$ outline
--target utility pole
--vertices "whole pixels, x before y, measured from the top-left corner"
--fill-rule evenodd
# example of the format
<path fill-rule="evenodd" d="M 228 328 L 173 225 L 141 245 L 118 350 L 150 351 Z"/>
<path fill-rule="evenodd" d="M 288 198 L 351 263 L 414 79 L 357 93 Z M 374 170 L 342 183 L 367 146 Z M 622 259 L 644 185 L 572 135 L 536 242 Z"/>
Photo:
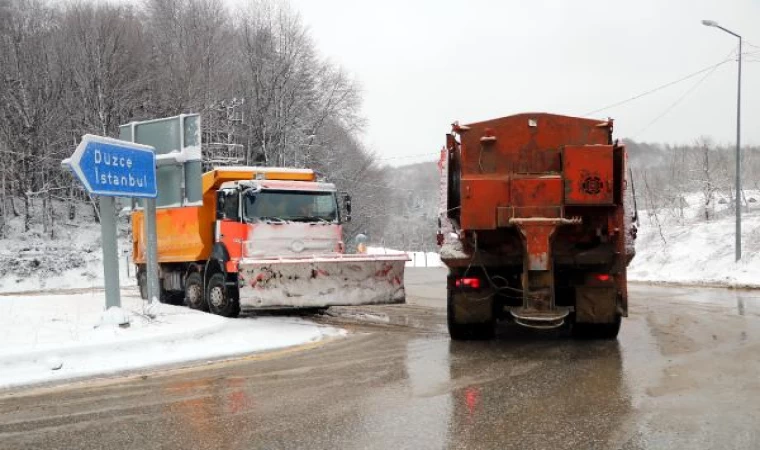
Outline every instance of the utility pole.
<path fill-rule="evenodd" d="M 737 100 L 736 137 L 736 145 L 735 190 L 736 192 L 735 197 L 736 229 L 735 233 L 736 243 L 735 261 L 741 261 L 741 164 L 740 135 L 741 113 L 741 74 L 742 52 L 742 37 L 738 34 L 731 31 L 717 24 L 717 22 L 710 20 L 702 20 L 703 25 L 717 28 L 738 38 L 739 40 L 738 54 L 737 58 L 738 62 L 738 77 Z"/>

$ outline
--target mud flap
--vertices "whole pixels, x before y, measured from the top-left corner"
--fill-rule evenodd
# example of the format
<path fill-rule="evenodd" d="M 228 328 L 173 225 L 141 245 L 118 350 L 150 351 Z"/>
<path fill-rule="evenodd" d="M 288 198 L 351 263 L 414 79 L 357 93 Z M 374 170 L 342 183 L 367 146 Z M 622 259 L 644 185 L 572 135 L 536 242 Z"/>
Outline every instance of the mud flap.
<path fill-rule="evenodd" d="M 409 258 L 405 253 L 400 255 L 339 255 L 302 258 L 254 259 L 241 259 L 238 267 L 240 303 L 242 307 L 263 308 L 294 307 L 322 307 L 346 305 L 360 305 L 401 303 L 405 302 L 404 277 L 404 267 Z"/>
<path fill-rule="evenodd" d="M 477 324 L 490 322 L 494 320 L 493 302 L 494 298 L 493 292 L 452 292 L 452 306 L 456 324 Z"/>
<path fill-rule="evenodd" d="M 576 322 L 581 323 L 612 323 L 615 321 L 617 312 L 617 290 L 613 287 L 591 287 L 585 286 L 576 288 Z"/>

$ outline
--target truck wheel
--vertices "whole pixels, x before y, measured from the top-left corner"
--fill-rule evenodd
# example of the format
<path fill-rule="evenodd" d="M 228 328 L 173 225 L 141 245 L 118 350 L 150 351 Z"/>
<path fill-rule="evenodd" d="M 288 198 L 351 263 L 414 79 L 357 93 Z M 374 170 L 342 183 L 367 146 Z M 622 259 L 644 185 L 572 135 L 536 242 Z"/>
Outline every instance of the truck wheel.
<path fill-rule="evenodd" d="M 572 334 L 574 338 L 596 340 L 613 340 L 617 338 L 621 325 L 621 317 L 617 315 L 615 321 L 612 323 L 604 323 L 600 324 L 596 323 L 572 323 Z"/>
<path fill-rule="evenodd" d="M 168 291 L 160 287 L 160 294 L 159 301 L 162 303 L 178 306 L 183 304 L 183 296 L 181 291 L 177 292 L 178 291 Z"/>
<path fill-rule="evenodd" d="M 138 272 L 137 277 L 137 281 L 140 295 L 143 300 L 148 300 L 147 278 L 147 274 L 144 270 Z"/>
<path fill-rule="evenodd" d="M 143 300 L 148 300 L 147 273 L 144 269 L 138 272 L 137 279 L 140 295 Z M 160 285 L 160 279 L 159 282 L 159 287 L 160 291 L 159 296 L 159 302 L 167 304 L 178 305 L 182 303 L 177 300 L 177 295 L 172 292 L 164 290 Z"/>
<path fill-rule="evenodd" d="M 186 277 L 185 284 L 185 304 L 188 308 L 204 311 L 208 311 L 209 309 L 204 293 L 204 289 L 202 276 L 198 272 L 193 272 Z"/>
<path fill-rule="evenodd" d="M 455 313 L 454 301 L 452 292 L 449 289 L 447 297 L 447 323 L 450 336 L 452 340 L 485 340 L 492 339 L 495 334 L 495 320 L 490 320 L 483 323 L 458 323 Z"/>
<path fill-rule="evenodd" d="M 239 302 L 234 297 L 229 295 L 225 284 L 226 278 L 224 274 L 220 273 L 215 273 L 209 280 L 207 293 L 206 297 L 210 312 L 221 316 L 233 318 L 238 316 L 240 312 Z"/>

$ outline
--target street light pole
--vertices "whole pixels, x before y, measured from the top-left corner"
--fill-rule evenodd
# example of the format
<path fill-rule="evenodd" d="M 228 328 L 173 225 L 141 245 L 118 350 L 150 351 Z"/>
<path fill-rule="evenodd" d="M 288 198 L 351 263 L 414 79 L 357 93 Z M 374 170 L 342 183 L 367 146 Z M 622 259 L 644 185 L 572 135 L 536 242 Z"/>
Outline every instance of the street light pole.
<path fill-rule="evenodd" d="M 741 158 L 740 142 L 741 110 L 741 74 L 742 52 L 742 37 L 738 34 L 731 31 L 717 24 L 717 22 L 710 20 L 703 20 L 702 25 L 718 28 L 738 38 L 739 39 L 738 56 L 738 73 L 737 108 L 736 135 L 736 155 L 735 180 L 736 184 L 735 188 L 736 192 L 735 206 L 736 214 L 736 250 L 735 259 L 738 263 L 741 259 L 741 168 L 740 158 Z"/>

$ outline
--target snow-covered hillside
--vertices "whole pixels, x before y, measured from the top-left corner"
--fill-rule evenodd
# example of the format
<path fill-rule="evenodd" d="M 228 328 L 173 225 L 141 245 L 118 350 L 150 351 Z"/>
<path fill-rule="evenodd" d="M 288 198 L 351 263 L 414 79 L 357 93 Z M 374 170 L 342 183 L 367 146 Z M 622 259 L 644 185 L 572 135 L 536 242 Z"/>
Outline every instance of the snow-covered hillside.
<path fill-rule="evenodd" d="M 633 281 L 661 282 L 738 287 L 760 287 L 760 191 L 747 191 L 746 196 L 757 201 L 749 203 L 750 209 L 742 214 L 742 235 L 743 253 L 741 262 L 735 262 L 735 224 L 734 213 L 729 209 L 729 200 L 718 196 L 712 220 L 705 220 L 700 194 L 685 195 L 682 209 L 660 209 L 656 214 L 641 210 L 640 226 L 636 246 L 637 254 L 629 268 L 629 279 Z"/>
<path fill-rule="evenodd" d="M 24 232 L 22 217 L 15 217 L 10 220 L 6 238 L 0 240 L 0 292 L 20 292 L 66 288 L 82 288 L 103 287 L 102 255 L 100 225 L 96 223 L 93 216 L 94 212 L 91 206 L 81 204 L 77 206 L 75 220 L 60 219 L 67 216 L 66 204 L 55 203 L 57 222 L 46 230 L 40 222 L 32 222 L 30 231 Z M 130 266 L 131 240 L 129 236 L 128 217 L 122 215 L 119 219 L 119 247 L 120 279 L 122 287 L 135 285 L 134 268 Z M 42 203 L 36 203 L 33 208 L 40 209 Z M 34 218 L 43 216 L 35 211 Z"/>

